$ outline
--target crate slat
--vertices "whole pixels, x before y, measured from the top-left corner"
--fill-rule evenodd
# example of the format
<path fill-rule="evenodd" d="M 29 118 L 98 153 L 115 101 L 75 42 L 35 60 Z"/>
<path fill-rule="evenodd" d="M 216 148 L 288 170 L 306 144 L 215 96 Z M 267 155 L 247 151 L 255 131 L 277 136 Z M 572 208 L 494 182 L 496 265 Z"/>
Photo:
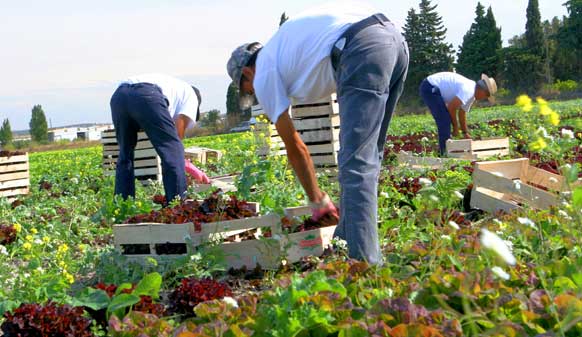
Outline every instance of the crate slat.
<path fill-rule="evenodd" d="M 4 173 L 8 173 L 22 171 L 28 171 L 29 169 L 29 164 L 30 163 L 27 162 L 23 163 L 17 163 L 9 165 L 4 165 L 0 166 L 0 174 Z"/>
<path fill-rule="evenodd" d="M 28 187 L 30 184 L 29 178 L 23 178 L 23 179 L 0 181 L 0 189 L 19 188 Z"/>
<path fill-rule="evenodd" d="M 481 140 L 464 139 L 460 140 L 455 140 L 449 139 L 446 144 L 447 152 L 449 157 L 469 159 L 482 159 L 494 156 L 502 156 L 509 155 L 509 138 L 505 137 L 506 138 L 493 138 Z"/>
<path fill-rule="evenodd" d="M 4 165 L 18 163 L 28 163 L 28 154 L 23 154 L 25 155 L 17 155 L 9 157 L 0 157 L 0 165 Z"/>
<path fill-rule="evenodd" d="M 471 201 L 470 203 L 472 208 L 480 209 L 487 212 L 491 213 L 495 213 L 499 211 L 503 211 L 508 213 L 512 211 L 521 207 L 518 202 L 514 200 L 509 196 L 505 194 L 497 192 L 487 189 L 479 187 L 480 188 L 474 188 L 471 193 Z"/>
<path fill-rule="evenodd" d="M 4 182 L 6 181 L 22 179 L 27 178 L 28 180 L 29 176 L 29 171 L 22 171 L 24 172 L 20 172 L 8 173 L 0 174 L 0 182 Z"/>
<path fill-rule="evenodd" d="M 9 197 L 16 196 L 25 195 L 29 193 L 29 187 L 24 187 L 26 188 L 21 188 L 2 190 L 0 192 L 0 197 Z"/>

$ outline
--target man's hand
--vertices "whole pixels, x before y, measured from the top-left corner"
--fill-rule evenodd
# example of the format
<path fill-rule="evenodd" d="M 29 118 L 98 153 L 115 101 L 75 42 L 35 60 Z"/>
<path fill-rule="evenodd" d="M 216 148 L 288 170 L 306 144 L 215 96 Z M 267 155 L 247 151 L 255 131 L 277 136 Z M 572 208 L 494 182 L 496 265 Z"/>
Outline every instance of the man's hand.
<path fill-rule="evenodd" d="M 203 184 L 209 184 L 210 180 L 205 173 L 192 164 L 189 160 L 185 159 L 185 168 L 186 172 L 192 176 L 195 180 L 197 182 Z"/>
<path fill-rule="evenodd" d="M 469 132 L 468 131 L 464 131 L 463 134 L 463 138 L 466 139 L 472 139 L 472 138 Z"/>
<path fill-rule="evenodd" d="M 452 137 L 457 138 L 459 137 L 459 130 L 457 129 L 453 129 L 452 133 Z"/>
<path fill-rule="evenodd" d="M 312 211 L 312 220 L 319 221 L 323 217 L 328 214 L 337 219 L 339 219 L 339 213 L 337 209 L 327 194 L 328 193 L 324 193 L 324 197 L 320 202 L 316 203 L 309 203 Z"/>

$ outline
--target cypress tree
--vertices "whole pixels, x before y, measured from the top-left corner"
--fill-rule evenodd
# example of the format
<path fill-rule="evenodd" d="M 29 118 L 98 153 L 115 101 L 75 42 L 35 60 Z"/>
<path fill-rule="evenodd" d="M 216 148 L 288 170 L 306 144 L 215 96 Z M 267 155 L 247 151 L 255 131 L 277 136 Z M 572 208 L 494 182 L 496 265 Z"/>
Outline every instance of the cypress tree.
<path fill-rule="evenodd" d="M 13 138 L 11 127 L 10 123 L 8 119 L 4 119 L 4 120 L 1 127 L 0 128 L 0 144 L 4 146 L 11 143 Z"/>
<path fill-rule="evenodd" d="M 404 29 L 404 33 L 409 47 L 410 55 L 410 61 L 406 87 L 404 94 L 404 99 L 410 101 L 418 101 L 418 87 L 423 79 L 431 74 L 442 71 L 450 71 L 452 68 L 453 60 L 452 55 L 453 51 L 451 45 L 445 42 L 446 34 L 446 30 L 443 25 L 442 19 L 438 14 L 436 10 L 436 5 L 432 6 L 430 0 L 421 0 L 420 5 L 420 11 L 417 13 L 415 9 L 411 8 L 408 13 Z"/>
<path fill-rule="evenodd" d="M 545 52 L 545 40 L 542 26 L 541 17 L 538 0 L 529 0 L 526 15 L 527 19 L 526 26 L 526 33 L 525 33 L 527 49 L 532 53 L 543 57 Z"/>
<path fill-rule="evenodd" d="M 31 137 L 33 141 L 40 142 L 44 142 L 48 141 L 48 127 L 45 115 L 41 105 L 35 105 L 32 110 L 32 116 L 29 124 Z"/>
<path fill-rule="evenodd" d="M 464 35 L 462 44 L 459 48 L 458 58 L 456 68 L 459 73 L 469 78 L 477 78 L 482 71 L 482 66 L 483 60 L 482 53 L 485 52 L 484 46 L 485 40 L 485 11 L 483 6 L 478 2 L 475 13 L 476 15 L 475 20 L 472 24 L 468 32 Z"/>

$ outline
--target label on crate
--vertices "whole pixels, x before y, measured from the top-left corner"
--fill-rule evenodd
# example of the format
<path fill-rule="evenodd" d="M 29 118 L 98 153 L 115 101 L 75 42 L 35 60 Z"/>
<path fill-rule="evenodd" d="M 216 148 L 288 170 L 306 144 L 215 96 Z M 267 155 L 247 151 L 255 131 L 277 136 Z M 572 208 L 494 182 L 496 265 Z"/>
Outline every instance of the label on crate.
<path fill-rule="evenodd" d="M 304 249 L 309 248 L 323 244 L 323 240 L 321 236 L 310 235 L 305 238 L 305 239 L 300 241 L 299 243 L 299 247 Z"/>

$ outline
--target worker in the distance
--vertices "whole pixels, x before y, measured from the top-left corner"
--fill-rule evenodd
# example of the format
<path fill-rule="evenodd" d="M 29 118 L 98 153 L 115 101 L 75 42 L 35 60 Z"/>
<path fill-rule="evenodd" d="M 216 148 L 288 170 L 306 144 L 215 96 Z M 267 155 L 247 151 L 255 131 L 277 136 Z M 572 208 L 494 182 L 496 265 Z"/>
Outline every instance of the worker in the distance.
<path fill-rule="evenodd" d="M 451 124 L 452 126 L 452 137 L 459 137 L 459 129 L 463 134 L 463 138 L 470 139 L 471 137 L 467 124 L 466 115 L 470 110 L 475 100 L 482 100 L 489 99 L 492 103 L 494 100 L 494 96 L 497 91 L 497 85 L 494 79 L 483 74 L 480 80 L 476 82 L 456 73 L 450 72 L 440 72 L 432 75 L 423 80 L 420 86 L 420 94 L 424 102 L 429 108 L 433 117 L 436 122 L 438 131 L 440 155 L 446 154 L 446 141 L 451 138 Z"/>
<path fill-rule="evenodd" d="M 199 90 L 185 82 L 176 78 L 161 74 L 146 74 L 130 78 L 122 82 L 112 96 L 110 103 L 113 123 L 116 131 L 116 136 L 119 146 L 119 155 L 116 168 L 115 189 L 115 194 L 119 194 L 124 198 L 135 196 L 135 180 L 133 162 L 135 149 L 138 137 L 138 131 L 144 130 L 161 159 L 164 188 L 167 202 L 173 201 L 176 197 L 183 198 L 187 188 L 185 170 L 197 181 L 201 183 L 209 183 L 208 177 L 184 157 L 184 148 L 182 143 L 186 130 L 194 125 L 200 116 L 200 109 L 201 98 Z"/>
<path fill-rule="evenodd" d="M 227 70 L 235 85 L 240 87 L 242 106 L 249 106 L 256 98 L 276 128 L 285 145 L 289 160 L 310 201 L 313 217 L 315 221 L 327 214 L 340 218 L 335 235 L 347 241 L 350 256 L 374 264 L 381 262 L 377 222 L 377 197 L 378 179 L 388 125 L 403 88 L 408 66 L 408 50 L 405 40 L 398 28 L 384 16 L 360 5 L 333 4 L 308 11 L 284 23 L 264 47 L 259 43 L 244 44 L 235 50 L 227 64 Z M 340 206 L 339 213 L 327 194 L 319 188 L 313 163 L 308 149 L 294 128 L 289 112 L 292 98 L 298 103 L 311 103 L 330 96 L 337 91 L 340 114 L 339 182 L 341 186 Z"/>

